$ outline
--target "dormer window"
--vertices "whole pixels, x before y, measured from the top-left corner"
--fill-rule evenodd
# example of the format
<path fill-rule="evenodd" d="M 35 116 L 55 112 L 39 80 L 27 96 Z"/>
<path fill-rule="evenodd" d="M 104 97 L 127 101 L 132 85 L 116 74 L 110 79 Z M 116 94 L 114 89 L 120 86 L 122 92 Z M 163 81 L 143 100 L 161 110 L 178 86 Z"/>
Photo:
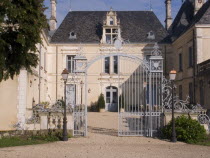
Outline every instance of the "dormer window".
<path fill-rule="evenodd" d="M 110 44 L 114 44 L 115 40 L 119 39 L 120 41 L 121 39 L 121 32 L 120 23 L 117 18 L 117 13 L 115 12 L 111 9 L 110 12 L 107 13 L 106 17 L 105 21 L 104 19 L 103 32 L 102 43 Z"/>
<path fill-rule="evenodd" d="M 110 25 L 114 25 L 114 20 L 111 16 L 110 21 Z"/>
<path fill-rule="evenodd" d="M 111 29 L 113 28 L 109 29 L 106 29 L 105 38 L 106 36 L 106 43 L 109 44 L 113 44 L 117 38 L 118 34 L 118 30 L 116 29 Z"/>
<path fill-rule="evenodd" d="M 76 33 L 72 31 L 71 33 L 70 31 L 69 38 L 70 39 L 76 39 L 77 37 L 76 38 Z"/>
<path fill-rule="evenodd" d="M 147 35 L 147 39 L 155 40 L 153 39 L 155 39 L 155 35 L 153 31 L 150 31 Z"/>

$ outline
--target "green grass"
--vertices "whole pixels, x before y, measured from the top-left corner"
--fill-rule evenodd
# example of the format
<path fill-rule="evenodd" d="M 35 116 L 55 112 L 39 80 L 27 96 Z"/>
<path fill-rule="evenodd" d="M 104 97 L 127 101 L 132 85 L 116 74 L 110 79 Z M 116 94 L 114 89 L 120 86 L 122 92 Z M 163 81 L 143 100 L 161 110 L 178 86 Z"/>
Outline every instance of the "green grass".
<path fill-rule="evenodd" d="M 55 136 L 52 136 L 49 135 L 45 136 L 40 136 L 24 137 L 7 137 L 0 139 L 0 148 L 8 147 L 19 146 L 32 145 L 39 144 L 43 144 L 56 141 L 59 141 L 59 138 Z"/>
<path fill-rule="evenodd" d="M 196 145 L 210 146 L 210 135 L 207 135 L 207 139 L 206 139 L 203 141 L 198 142 L 196 143 L 192 143 Z"/>

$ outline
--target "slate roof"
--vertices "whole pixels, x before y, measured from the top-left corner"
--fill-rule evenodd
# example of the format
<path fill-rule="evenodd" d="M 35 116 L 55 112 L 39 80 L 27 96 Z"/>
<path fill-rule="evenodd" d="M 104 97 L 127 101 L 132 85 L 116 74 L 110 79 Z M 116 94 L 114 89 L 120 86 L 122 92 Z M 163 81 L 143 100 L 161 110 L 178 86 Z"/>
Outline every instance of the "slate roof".
<path fill-rule="evenodd" d="M 194 15 L 194 7 L 191 1 L 193 0 L 186 0 L 181 7 L 178 13 L 169 30 L 169 36 L 165 38 L 165 39 L 173 41 L 175 40 L 188 30 L 190 28 L 196 24 L 210 24 L 210 0 L 207 1 L 200 9 L 197 13 L 198 14 Z"/>
<path fill-rule="evenodd" d="M 210 24 L 210 1 L 208 0 L 197 13 L 195 16 L 194 21 L 193 20 L 192 25 L 196 23 L 197 24 Z"/>
<path fill-rule="evenodd" d="M 191 24 L 194 17 L 194 7 L 192 3 L 188 0 L 186 0 L 182 5 L 173 22 L 169 29 L 169 31 L 168 31 L 170 35 L 169 34 L 171 41 L 173 41 L 179 37 L 189 26 Z"/>
<path fill-rule="evenodd" d="M 103 20 L 105 20 L 108 11 L 72 11 L 74 12 L 69 12 L 63 21 L 60 26 L 54 34 L 51 40 L 51 43 L 100 43 L 102 35 L 102 30 Z M 152 11 L 117 11 L 117 17 L 120 21 L 121 28 L 122 32 L 122 38 L 129 41 L 133 43 L 158 42 L 162 41 L 167 34 L 164 28 L 156 16 Z M 155 32 L 154 33 L 156 38 L 154 40 L 150 39 L 147 39 L 147 33 L 151 31 Z M 69 32 L 75 32 L 77 36 L 77 39 L 69 39 Z"/>

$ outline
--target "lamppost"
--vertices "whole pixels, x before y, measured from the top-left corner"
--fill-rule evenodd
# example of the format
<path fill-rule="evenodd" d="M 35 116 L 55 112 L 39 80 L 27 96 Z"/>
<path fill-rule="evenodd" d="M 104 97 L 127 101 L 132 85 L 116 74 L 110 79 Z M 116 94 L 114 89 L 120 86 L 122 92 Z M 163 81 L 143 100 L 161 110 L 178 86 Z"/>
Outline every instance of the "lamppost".
<path fill-rule="evenodd" d="M 69 73 L 67 69 L 64 69 L 61 75 L 62 75 L 62 79 L 64 80 L 64 111 L 63 126 L 63 141 L 68 141 L 67 125 L 67 121 L 66 110 L 66 85 L 68 77 L 68 75 Z"/>
<path fill-rule="evenodd" d="M 171 142 L 175 142 L 174 143 L 177 141 L 175 128 L 175 124 L 174 111 L 174 81 L 176 77 L 176 73 L 178 73 L 174 70 L 171 70 L 169 75 L 170 77 L 170 78 L 172 85 L 172 133 Z"/>
<path fill-rule="evenodd" d="M 82 98 L 83 94 L 82 96 L 84 82 L 82 81 L 80 82 L 81 88 L 81 106 L 83 101 Z"/>

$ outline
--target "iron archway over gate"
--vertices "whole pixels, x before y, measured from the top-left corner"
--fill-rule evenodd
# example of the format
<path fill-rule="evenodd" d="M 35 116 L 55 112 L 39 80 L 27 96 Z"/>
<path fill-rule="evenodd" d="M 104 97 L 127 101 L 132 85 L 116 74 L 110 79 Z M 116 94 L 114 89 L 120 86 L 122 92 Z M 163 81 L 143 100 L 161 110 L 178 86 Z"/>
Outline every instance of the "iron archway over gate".
<path fill-rule="evenodd" d="M 85 90 L 85 101 L 84 105 L 80 105 L 74 108 L 74 135 L 80 135 L 87 136 L 87 124 L 88 90 L 88 76 L 87 72 L 91 65 L 98 61 L 107 57 L 112 57 L 117 56 L 118 60 L 122 60 L 131 61 L 131 63 L 135 63 L 135 69 L 129 72 L 124 74 L 118 73 L 117 79 L 118 83 L 118 136 L 154 136 L 161 125 L 161 114 L 163 113 L 162 100 L 162 91 L 163 69 L 163 59 L 161 53 L 157 44 L 155 44 L 154 49 L 151 54 L 148 60 L 132 55 L 121 53 L 115 53 L 102 55 L 98 56 L 89 62 L 87 60 L 84 56 L 79 55 L 75 57 L 75 73 L 83 73 L 85 78 Z M 122 64 L 128 64 L 128 62 L 120 62 L 122 68 Z"/>

